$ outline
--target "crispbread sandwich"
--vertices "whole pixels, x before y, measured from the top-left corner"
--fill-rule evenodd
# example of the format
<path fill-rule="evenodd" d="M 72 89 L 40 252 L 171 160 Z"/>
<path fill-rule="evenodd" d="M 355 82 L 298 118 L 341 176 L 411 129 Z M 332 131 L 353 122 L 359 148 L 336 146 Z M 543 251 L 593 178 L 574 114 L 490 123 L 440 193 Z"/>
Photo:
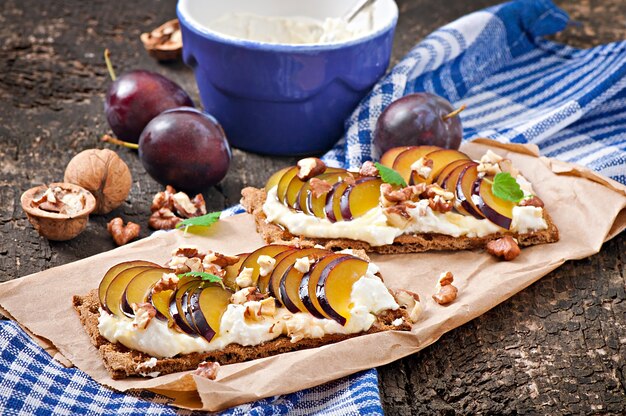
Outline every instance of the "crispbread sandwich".
<path fill-rule="evenodd" d="M 460 151 L 429 146 L 415 146 L 391 149 L 382 156 L 380 165 L 366 162 L 359 172 L 327 167 L 317 158 L 302 159 L 297 165 L 280 170 L 270 178 L 264 189 L 248 187 L 242 190 L 242 203 L 248 212 L 254 215 L 258 231 L 268 243 L 279 241 L 297 241 L 323 245 L 329 249 L 353 248 L 382 253 L 406 253 L 433 250 L 455 250 L 487 247 L 489 242 L 509 236 L 519 247 L 558 241 L 558 231 L 532 185 L 510 161 L 490 151 L 476 162 Z"/>
<path fill-rule="evenodd" d="M 420 309 L 418 295 L 408 296 L 406 291 L 391 292 L 384 284 L 377 268 L 363 252 L 353 251 L 334 252 L 318 247 L 296 247 L 292 245 L 267 245 L 251 253 L 229 256 L 209 251 L 204 253 L 190 247 L 177 249 L 164 267 L 145 261 L 124 262 L 114 266 L 105 274 L 98 288 L 85 295 L 74 296 L 73 304 L 85 329 L 112 377 L 118 379 L 133 376 L 154 376 L 198 368 L 201 363 L 214 361 L 223 364 L 240 362 L 300 349 L 311 348 L 370 333 L 391 330 L 409 330 Z"/>

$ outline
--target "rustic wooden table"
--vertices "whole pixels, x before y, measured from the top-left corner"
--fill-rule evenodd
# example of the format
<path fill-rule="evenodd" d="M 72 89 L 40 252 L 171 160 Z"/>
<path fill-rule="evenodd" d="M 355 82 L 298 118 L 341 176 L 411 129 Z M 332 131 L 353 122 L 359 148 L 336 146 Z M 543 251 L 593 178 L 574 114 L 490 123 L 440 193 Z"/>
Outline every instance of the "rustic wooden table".
<path fill-rule="evenodd" d="M 111 48 L 118 73 L 137 67 L 158 71 L 180 83 L 199 102 L 192 72 L 181 64 L 158 65 L 144 53 L 138 35 L 175 16 L 175 0 L 151 1 L 98 0 L 53 2 L 4 0 L 0 4 L 0 260 L 0 281 L 6 281 L 114 248 L 105 223 L 116 215 L 143 225 L 142 236 L 148 235 L 147 220 L 151 196 L 162 188 L 143 171 L 135 153 L 117 149 L 132 171 L 134 181 L 129 200 L 109 215 L 93 217 L 86 231 L 74 240 L 63 243 L 48 242 L 37 235 L 20 208 L 19 195 L 30 186 L 62 179 L 65 165 L 74 154 L 86 148 L 104 147 L 97 139 L 108 130 L 103 110 L 103 95 L 109 80 L 102 58 L 103 48 Z M 384 408 L 388 414 L 459 413 L 550 414 L 591 413 L 622 414 L 626 412 L 626 233 L 605 244 L 600 253 L 585 260 L 569 262 L 534 285 L 475 320 L 443 336 L 438 343 L 417 354 L 380 368 L 380 385 Z M 622 0 L 556 1 L 578 21 L 555 39 L 580 47 L 626 39 L 626 3 Z M 492 0 L 416 1 L 399 1 L 401 12 L 394 48 L 394 63 L 430 31 L 460 16 L 497 2 Z M 295 159 L 263 157 L 235 150 L 230 172 L 223 182 L 205 194 L 209 210 L 218 210 L 238 202 L 240 189 L 245 185 L 260 185 L 278 168 L 293 163 Z"/>

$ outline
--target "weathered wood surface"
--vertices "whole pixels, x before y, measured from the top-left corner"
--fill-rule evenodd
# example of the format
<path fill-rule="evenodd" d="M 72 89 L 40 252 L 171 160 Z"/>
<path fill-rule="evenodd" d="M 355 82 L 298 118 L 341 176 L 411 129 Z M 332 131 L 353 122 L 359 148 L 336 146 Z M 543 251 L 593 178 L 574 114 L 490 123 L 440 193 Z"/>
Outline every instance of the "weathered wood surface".
<path fill-rule="evenodd" d="M 70 243 L 53 243 L 40 238 L 30 225 L 19 205 L 20 192 L 34 185 L 61 179 L 66 164 L 77 151 L 102 145 L 97 140 L 107 129 L 103 111 L 103 94 L 109 81 L 101 57 L 104 47 L 110 47 L 118 72 L 139 67 L 158 71 L 179 82 L 199 102 L 192 72 L 180 64 L 158 65 L 144 53 L 138 35 L 175 16 L 175 1 L 136 1 L 106 0 L 50 2 L 5 0 L 0 5 L 0 282 L 100 253 L 115 247 L 106 231 L 106 222 L 117 215 L 141 224 L 143 237 L 148 235 L 147 222 L 150 197 L 161 188 L 143 170 L 134 153 L 120 149 L 119 154 L 131 167 L 134 183 L 129 200 L 110 215 L 93 217 L 86 231 Z M 452 414 L 563 414 L 578 413 L 623 414 L 626 410 L 626 271 L 626 235 L 622 235 L 605 245 L 600 253 L 585 260 L 570 262 L 479 318 L 443 336 L 439 342 L 421 352 L 380 369 L 381 392 L 386 413 L 406 415 L 431 413 Z M 580 47 L 626 39 L 626 2 L 621 0 L 569 1 L 558 1 L 578 22 L 555 39 Z M 399 2 L 401 13 L 394 48 L 394 62 L 432 30 L 462 15 L 497 2 L 484 0 L 478 1 L 449 0 L 444 2 L 420 0 Z M 269 158 L 236 151 L 228 178 L 205 195 L 211 211 L 237 203 L 243 185 L 261 185 L 272 171 L 295 161 L 289 158 Z"/>

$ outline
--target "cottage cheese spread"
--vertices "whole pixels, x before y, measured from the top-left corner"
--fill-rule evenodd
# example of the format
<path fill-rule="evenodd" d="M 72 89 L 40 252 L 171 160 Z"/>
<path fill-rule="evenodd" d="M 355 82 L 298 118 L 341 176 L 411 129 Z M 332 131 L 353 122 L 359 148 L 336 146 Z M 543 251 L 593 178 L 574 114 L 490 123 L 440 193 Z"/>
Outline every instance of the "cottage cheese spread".
<path fill-rule="evenodd" d="M 362 11 L 359 16 L 349 23 L 340 18 L 328 18 L 322 21 L 311 18 L 295 16 L 290 17 L 264 16 L 248 13 L 227 13 L 212 21 L 208 26 L 214 31 L 229 36 L 241 39 L 278 44 L 321 44 L 348 41 L 367 34 L 373 31 L 373 19 L 371 7 Z"/>
<path fill-rule="evenodd" d="M 274 316 L 258 321 L 251 321 L 244 318 L 247 302 L 242 305 L 230 304 L 222 316 L 220 333 L 209 342 L 202 337 L 195 337 L 170 329 L 166 322 L 156 319 L 152 319 L 145 330 L 134 328 L 131 319 L 121 318 L 101 310 L 98 327 L 101 334 L 111 342 L 118 342 L 129 348 L 141 351 L 155 357 L 172 357 L 178 354 L 219 350 L 232 343 L 240 344 L 244 346 L 257 345 L 276 338 L 282 334 L 289 335 L 294 342 L 303 338 L 320 338 L 327 334 L 349 334 L 367 331 L 376 320 L 374 314 L 387 309 L 395 310 L 399 307 L 381 280 L 374 274 L 378 272 L 377 266 L 370 263 L 366 275 L 354 283 L 351 294 L 352 307 L 350 317 L 344 327 L 333 320 L 316 318 L 307 313 L 292 313 L 284 308 L 279 308 Z"/>
<path fill-rule="evenodd" d="M 371 210 L 364 215 L 350 221 L 340 221 L 333 223 L 328 220 L 293 211 L 277 200 L 275 186 L 268 193 L 263 209 L 268 221 L 282 225 L 289 230 L 292 234 L 318 238 L 345 238 L 364 241 L 373 246 L 392 244 L 395 238 L 403 234 L 426 233 L 438 233 L 453 236 L 481 237 L 504 230 L 487 219 L 477 219 L 473 217 L 451 212 L 441 213 L 433 211 L 428 205 L 428 200 L 422 200 L 415 203 L 416 207 L 408 210 L 411 217 L 409 221 L 400 218 L 388 217 L 380 206 Z M 522 233 L 534 230 L 542 230 L 547 228 L 542 208 L 531 206 L 515 206 L 513 212 L 511 231 Z M 521 189 L 527 188 L 527 181 Z"/>

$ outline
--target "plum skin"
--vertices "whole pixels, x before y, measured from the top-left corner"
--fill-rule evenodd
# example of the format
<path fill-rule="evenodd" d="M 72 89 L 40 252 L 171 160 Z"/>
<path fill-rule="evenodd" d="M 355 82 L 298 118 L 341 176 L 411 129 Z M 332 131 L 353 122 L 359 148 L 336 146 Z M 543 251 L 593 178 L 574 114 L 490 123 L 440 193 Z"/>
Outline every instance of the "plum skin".
<path fill-rule="evenodd" d="M 372 143 L 375 150 L 381 155 L 388 150 L 395 147 L 406 146 L 433 145 L 448 149 L 459 149 L 462 137 L 462 126 L 458 115 L 444 120 L 443 117 L 451 113 L 455 110 L 447 100 L 439 96 L 425 92 L 421 92 L 404 96 L 393 102 L 385 109 L 377 120 Z"/>
<path fill-rule="evenodd" d="M 133 143 L 137 143 L 144 128 L 154 117 L 166 110 L 179 107 L 194 107 L 193 102 L 189 96 L 178 84 L 159 74 L 150 71 L 140 70 L 136 70 L 125 73 L 109 85 L 106 93 L 105 110 L 107 120 L 112 130 L 119 139 Z"/>
<path fill-rule="evenodd" d="M 202 191 L 216 184 L 223 179 L 229 168 L 231 157 L 231 149 L 222 128 L 213 117 L 194 108 L 179 108 L 165 111 L 150 121 L 140 136 L 139 145 L 139 156 L 146 171 L 156 180 L 164 185 L 171 185 L 175 188 L 185 191 Z"/>

